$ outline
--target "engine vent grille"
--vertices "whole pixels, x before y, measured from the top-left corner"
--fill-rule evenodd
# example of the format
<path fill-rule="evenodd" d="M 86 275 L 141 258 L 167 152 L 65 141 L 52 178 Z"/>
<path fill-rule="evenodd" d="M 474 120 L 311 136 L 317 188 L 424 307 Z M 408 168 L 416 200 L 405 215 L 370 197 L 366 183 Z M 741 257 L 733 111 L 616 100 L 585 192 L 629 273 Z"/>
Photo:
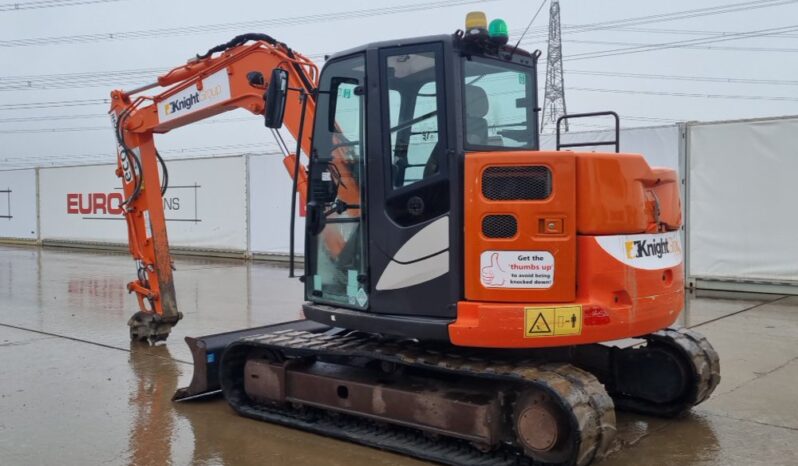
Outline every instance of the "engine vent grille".
<path fill-rule="evenodd" d="M 496 201 L 511 200 L 540 200 L 548 198 L 551 193 L 552 177 L 549 168 L 544 166 L 495 166 L 487 168 L 483 173 L 482 180 L 482 193 L 487 199 Z"/>
<path fill-rule="evenodd" d="M 486 215 L 482 221 L 482 231 L 484 236 L 488 238 L 511 238 L 516 235 L 518 228 L 517 221 L 515 217 L 511 215 Z"/>

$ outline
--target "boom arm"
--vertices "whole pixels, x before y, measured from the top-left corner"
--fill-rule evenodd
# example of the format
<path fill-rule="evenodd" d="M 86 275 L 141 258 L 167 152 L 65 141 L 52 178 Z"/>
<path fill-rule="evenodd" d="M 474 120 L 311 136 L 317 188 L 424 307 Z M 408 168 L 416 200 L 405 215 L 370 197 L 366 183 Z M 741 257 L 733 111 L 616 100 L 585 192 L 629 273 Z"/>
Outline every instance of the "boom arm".
<path fill-rule="evenodd" d="M 300 136 L 300 128 L 314 121 L 318 68 L 310 60 L 267 35 L 247 33 L 221 45 L 159 77 L 156 83 L 128 92 L 116 90 L 111 93 L 111 114 L 118 142 L 118 166 L 115 174 L 122 178 L 125 197 L 123 208 L 128 230 L 129 249 L 137 264 L 137 279 L 128 284 L 128 290 L 137 294 L 140 311 L 130 319 L 131 338 L 154 341 L 165 339 L 171 329 L 182 316 L 177 309 L 162 197 L 168 182 L 168 172 L 154 145 L 153 134 L 166 132 L 236 108 L 243 108 L 257 115 L 263 115 L 266 110 L 265 94 L 272 71 L 279 67 L 287 72 L 289 89 L 283 122 L 307 155 L 310 151 L 311 131 L 305 131 Z M 297 163 L 299 154 L 288 154 L 283 161 L 290 174 L 302 187 L 307 181 L 307 171 Z M 170 87 L 162 93 L 149 97 L 133 95 L 157 87 Z M 159 162 L 162 168 L 162 178 L 158 169 Z M 303 197 L 306 189 L 298 189 Z"/>

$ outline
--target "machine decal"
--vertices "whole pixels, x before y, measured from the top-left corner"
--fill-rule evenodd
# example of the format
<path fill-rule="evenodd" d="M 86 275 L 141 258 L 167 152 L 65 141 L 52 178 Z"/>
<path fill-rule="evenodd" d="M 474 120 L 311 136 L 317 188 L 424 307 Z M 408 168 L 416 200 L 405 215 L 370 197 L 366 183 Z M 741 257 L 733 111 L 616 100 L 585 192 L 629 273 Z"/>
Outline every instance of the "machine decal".
<path fill-rule="evenodd" d="M 480 275 L 482 286 L 489 288 L 532 288 L 543 289 L 550 288 L 554 281 L 554 257 L 549 251 L 502 251 L 490 250 L 481 252 L 480 259 Z"/>
<path fill-rule="evenodd" d="M 444 216 L 432 222 L 407 240 L 396 253 L 381 275 L 376 286 L 376 290 L 389 290 L 403 288 L 423 283 L 448 273 L 449 269 L 449 216 Z"/>
<path fill-rule="evenodd" d="M 682 262 L 682 249 L 679 231 L 657 234 L 626 235 L 610 236 L 603 236 L 595 238 L 600 247 L 613 257 L 623 263 L 632 267 L 648 270 L 657 270 L 677 266 Z"/>
<path fill-rule="evenodd" d="M 543 307 L 526 307 L 524 310 L 525 316 L 524 337 L 530 338 L 548 336 L 557 336 L 580 335 L 582 330 L 583 315 L 581 305 L 575 305 L 573 306 Z"/>
<path fill-rule="evenodd" d="M 157 104 L 159 121 L 164 122 L 181 117 L 198 110 L 214 105 L 231 98 L 229 78 L 226 68 L 219 71 L 203 79 L 201 91 L 194 85 L 166 98 Z"/>
<path fill-rule="evenodd" d="M 404 243 L 394 256 L 393 260 L 400 263 L 407 263 L 423 259 L 448 249 L 449 245 L 449 216 L 444 216 L 434 221 L 416 233 Z"/>
<path fill-rule="evenodd" d="M 365 307 L 368 301 L 368 296 L 364 289 L 360 288 L 357 293 L 356 298 L 357 302 L 360 307 Z"/>
<path fill-rule="evenodd" d="M 380 277 L 376 287 L 377 290 L 390 290 L 404 288 L 423 283 L 443 275 L 449 272 L 449 255 L 448 251 L 444 251 L 436 255 L 414 262 L 405 264 L 394 261 L 390 262 Z"/>

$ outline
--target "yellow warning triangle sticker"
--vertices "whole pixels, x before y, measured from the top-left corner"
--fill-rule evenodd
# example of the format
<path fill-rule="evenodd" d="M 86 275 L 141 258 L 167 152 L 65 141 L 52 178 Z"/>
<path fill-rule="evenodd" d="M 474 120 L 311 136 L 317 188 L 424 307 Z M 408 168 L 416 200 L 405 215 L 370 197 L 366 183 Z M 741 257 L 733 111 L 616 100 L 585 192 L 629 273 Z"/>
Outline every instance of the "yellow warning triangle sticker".
<path fill-rule="evenodd" d="M 530 334 L 548 334 L 552 333 L 552 331 L 542 312 L 540 312 L 536 318 L 533 323 L 528 332 Z"/>

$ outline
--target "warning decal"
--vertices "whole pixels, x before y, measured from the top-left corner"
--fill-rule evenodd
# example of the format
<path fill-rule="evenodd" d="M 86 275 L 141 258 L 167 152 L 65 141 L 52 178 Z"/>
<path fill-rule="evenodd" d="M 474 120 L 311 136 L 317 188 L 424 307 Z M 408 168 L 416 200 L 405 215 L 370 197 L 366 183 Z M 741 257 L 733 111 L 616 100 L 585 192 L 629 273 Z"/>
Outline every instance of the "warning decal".
<path fill-rule="evenodd" d="M 528 307 L 524 309 L 525 314 L 524 337 L 558 336 L 580 335 L 582 328 L 582 305 L 576 305 L 574 306 L 548 307 Z"/>
<path fill-rule="evenodd" d="M 480 274 L 481 284 L 487 288 L 522 288 L 545 289 L 553 287 L 554 278 L 554 257 L 549 251 L 507 251 L 489 250 L 481 252 L 480 261 Z"/>

